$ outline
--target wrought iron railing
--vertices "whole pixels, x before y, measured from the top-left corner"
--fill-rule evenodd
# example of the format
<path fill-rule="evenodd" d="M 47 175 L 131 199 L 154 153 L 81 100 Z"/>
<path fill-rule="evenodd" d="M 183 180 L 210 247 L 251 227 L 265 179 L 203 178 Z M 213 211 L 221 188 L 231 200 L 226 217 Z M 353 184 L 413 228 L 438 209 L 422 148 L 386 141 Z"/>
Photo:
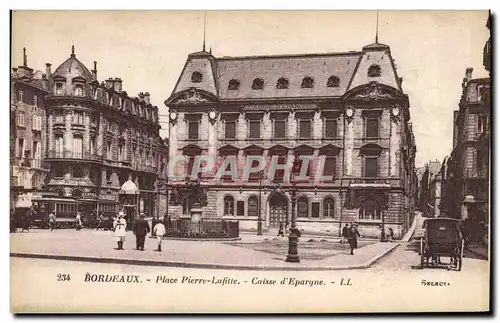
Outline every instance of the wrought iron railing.
<path fill-rule="evenodd" d="M 47 158 L 52 159 L 79 159 L 88 160 L 101 161 L 102 163 L 103 157 L 104 156 L 89 152 L 83 152 L 61 151 L 56 151 L 51 150 L 47 151 Z"/>
<path fill-rule="evenodd" d="M 180 238 L 239 238 L 239 221 L 235 221 L 220 219 L 202 219 L 198 222 L 192 223 L 190 218 L 180 218 L 178 219 L 173 219 L 164 222 L 166 229 L 165 237 Z M 153 229 L 158 221 L 153 221 L 152 225 Z"/>

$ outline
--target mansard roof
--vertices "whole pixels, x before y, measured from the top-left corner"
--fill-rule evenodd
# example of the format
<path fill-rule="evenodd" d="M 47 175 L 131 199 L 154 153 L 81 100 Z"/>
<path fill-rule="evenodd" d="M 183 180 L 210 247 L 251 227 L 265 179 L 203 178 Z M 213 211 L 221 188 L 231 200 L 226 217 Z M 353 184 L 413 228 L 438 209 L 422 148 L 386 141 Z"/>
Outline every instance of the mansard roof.
<path fill-rule="evenodd" d="M 222 101 L 270 99 L 321 98 L 341 97 L 352 88 L 371 82 L 375 82 L 401 90 L 401 84 L 394 65 L 389 46 L 377 42 L 366 46 L 359 51 L 289 55 L 244 56 L 238 57 L 215 57 L 210 53 L 204 51 L 190 54 L 174 89 L 171 97 L 178 93 L 194 88 L 211 93 Z M 287 79 L 287 83 L 277 83 L 282 78 Z M 374 73 L 369 73 L 369 69 L 374 67 Z"/>

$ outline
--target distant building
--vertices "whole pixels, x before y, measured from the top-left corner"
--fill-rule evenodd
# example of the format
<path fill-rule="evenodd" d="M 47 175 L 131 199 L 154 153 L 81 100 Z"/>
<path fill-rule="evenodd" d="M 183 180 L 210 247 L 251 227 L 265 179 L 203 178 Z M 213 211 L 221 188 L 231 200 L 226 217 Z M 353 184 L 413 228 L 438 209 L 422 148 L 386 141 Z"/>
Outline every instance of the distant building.
<path fill-rule="evenodd" d="M 445 190 L 451 194 L 446 194 L 446 199 L 443 203 L 443 207 L 448 211 L 449 215 L 453 217 L 477 221 L 487 221 L 488 213 L 486 207 L 489 198 L 488 193 L 489 178 L 488 173 L 489 143 L 488 137 L 489 129 L 489 108 L 486 104 L 489 100 L 490 78 L 472 79 L 472 68 L 468 68 L 462 85 L 463 91 L 455 124 L 457 131 L 455 137 L 456 144 L 447 162 L 447 172 Z"/>
<path fill-rule="evenodd" d="M 441 167 L 441 162 L 437 161 L 430 161 L 424 166 L 420 181 L 419 190 L 419 208 L 425 215 L 430 217 L 434 217 L 439 215 L 439 209 L 441 194 L 441 177 L 439 174 Z"/>
<path fill-rule="evenodd" d="M 27 207 L 31 207 L 31 200 L 42 188 L 49 169 L 43 161 L 46 145 L 45 141 L 46 135 L 45 119 L 46 109 L 43 99 L 48 92 L 48 81 L 45 74 L 39 71 L 35 71 L 27 65 L 27 58 L 26 49 L 24 49 L 23 65 L 12 69 L 11 80 L 11 152 L 11 192 L 16 192 L 15 196 L 11 196 L 11 207 L 15 207 L 21 212 L 25 212 Z"/>
<path fill-rule="evenodd" d="M 23 139 L 23 147 L 39 142 L 41 148 L 33 149 L 28 153 L 26 148 L 17 148 L 21 168 L 26 161 L 25 156 L 32 156 L 30 168 L 40 167 L 40 158 L 50 171 L 44 181 L 44 190 L 50 193 L 36 197 L 33 202 L 42 206 L 45 212 L 55 210 L 58 217 L 74 218 L 77 211 L 88 213 L 96 211 L 113 216 L 120 209 L 124 209 L 130 218 L 134 218 L 140 212 L 145 212 L 148 216 L 163 215 L 166 211 L 166 196 L 165 189 L 168 148 L 159 134 L 158 107 L 151 105 L 149 92 L 139 93 L 138 97 L 131 97 L 122 88 L 122 79 L 110 78 L 103 82 L 98 82 L 96 61 L 92 72 L 76 58 L 73 47 L 70 57 L 52 72 L 50 63 L 46 63 L 46 72 L 40 81 L 44 85 L 36 86 L 36 81 L 29 81 L 21 75 L 15 81 L 14 91 L 24 90 L 22 98 L 17 95 L 17 102 L 30 102 L 17 105 L 18 113 L 28 108 L 37 112 L 36 102 L 45 108 L 38 113 L 42 130 L 29 129 L 32 138 Z M 19 75 L 30 71 L 20 67 L 15 72 Z M 31 116 L 24 116 L 24 125 L 30 125 Z M 37 102 L 32 100 L 35 94 L 39 94 Z M 20 129 L 26 134 L 28 129 Z"/>
<path fill-rule="evenodd" d="M 361 235 L 379 237 L 381 224 L 393 228 L 395 235 L 401 237 L 410 227 L 413 217 L 417 184 L 414 163 L 416 148 L 411 124 L 408 96 L 403 92 L 402 79 L 398 76 L 389 46 L 375 43 L 354 52 L 316 54 L 236 57 L 216 57 L 205 51 L 190 54 L 170 97 L 165 102 L 170 111 L 170 158 L 185 156 L 189 161 L 184 165 L 171 165 L 181 177 L 168 180 L 173 192 L 168 212 L 174 216 L 188 217 L 194 199 L 189 189 L 190 181 L 184 176 L 192 173 L 196 155 L 216 157 L 217 161 L 209 172 L 216 173 L 224 159 L 231 157 L 238 161 L 238 179 L 242 177 L 245 163 L 253 156 L 265 156 L 266 169 L 251 174 L 249 180 L 218 179 L 209 174 L 200 174 L 201 185 L 206 192 L 202 216 L 238 219 L 243 230 L 255 230 L 260 216 L 266 230 L 276 230 L 280 222 L 289 224 L 291 217 L 290 189 L 294 180 L 297 188 L 297 227 L 304 232 L 338 234 L 341 226 L 349 222 L 358 222 Z M 288 178 L 282 170 L 268 176 L 272 160 L 291 169 L 298 157 L 310 155 L 315 159 L 304 167 L 311 176 L 317 171 L 317 160 L 324 157 L 323 175 L 329 176 L 328 180 L 295 181 L 293 173 Z"/>

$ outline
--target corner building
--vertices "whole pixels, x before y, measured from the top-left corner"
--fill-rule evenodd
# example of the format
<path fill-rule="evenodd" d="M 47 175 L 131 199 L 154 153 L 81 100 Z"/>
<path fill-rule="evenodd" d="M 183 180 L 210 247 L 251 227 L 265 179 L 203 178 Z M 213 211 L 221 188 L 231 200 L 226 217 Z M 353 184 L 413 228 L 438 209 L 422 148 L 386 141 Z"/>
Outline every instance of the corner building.
<path fill-rule="evenodd" d="M 138 97 L 131 97 L 122 88 L 122 80 L 118 78 L 110 78 L 100 83 L 97 79 L 97 62 L 92 71 L 76 58 L 74 47 L 70 57 L 51 73 L 51 64 L 46 63 L 46 73 L 49 83 L 49 94 L 45 97 L 47 134 L 47 148 L 45 161 L 50 165 L 50 172 L 46 179 L 46 189 L 65 201 L 57 205 L 57 213 L 62 216 L 74 217 L 79 208 L 87 213 L 93 210 L 113 216 L 118 209 L 125 209 L 130 219 L 134 218 L 141 210 L 152 216 L 166 212 L 166 196 L 161 197 L 163 189 L 166 160 L 168 151 L 159 135 L 158 108 L 150 103 L 150 93 L 139 93 Z M 132 190 L 135 197 L 126 196 Z M 123 187 L 127 187 L 127 192 L 123 192 Z"/>
<path fill-rule="evenodd" d="M 262 220 L 264 230 L 276 230 L 280 222 L 289 224 L 291 217 L 290 189 L 294 181 L 297 191 L 297 227 L 304 233 L 338 235 L 341 227 L 347 222 L 358 222 L 361 235 L 379 237 L 381 225 L 393 228 L 396 237 L 401 237 L 411 225 L 417 183 L 414 166 L 416 148 L 410 120 L 409 101 L 402 88 L 402 78 L 398 77 L 389 46 L 375 43 L 354 52 L 317 54 L 217 58 L 205 51 L 190 54 L 171 96 L 165 102 L 170 112 L 170 160 L 181 155 L 186 156 L 190 162 L 169 165 L 179 177 L 168 180 L 172 193 L 169 202 L 170 216 L 187 217 L 193 201 L 189 187 L 189 180 L 180 175 L 191 174 L 194 155 L 216 156 L 215 173 L 223 159 L 230 156 L 237 159 L 239 179 L 222 178 L 218 180 L 213 175 L 201 176 L 200 182 L 206 193 L 203 205 L 203 217 L 220 217 L 240 220 L 241 230 L 256 230 L 259 216 Z M 283 171 L 278 171 L 273 178 L 268 178 L 268 168 L 272 157 L 292 168 L 296 156 L 313 155 L 313 160 L 308 166 L 309 181 L 298 181 L 285 178 Z M 263 174 L 253 173 L 247 181 L 241 181 L 246 157 L 261 154 L 268 162 Z M 329 175 L 331 180 L 320 180 L 316 176 L 319 156 L 324 158 L 323 176 Z"/>

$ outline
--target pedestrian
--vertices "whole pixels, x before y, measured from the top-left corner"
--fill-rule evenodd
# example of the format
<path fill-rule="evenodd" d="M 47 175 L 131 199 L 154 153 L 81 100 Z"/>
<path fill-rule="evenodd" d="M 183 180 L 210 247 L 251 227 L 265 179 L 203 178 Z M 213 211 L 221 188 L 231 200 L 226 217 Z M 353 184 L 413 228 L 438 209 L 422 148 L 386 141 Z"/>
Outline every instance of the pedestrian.
<path fill-rule="evenodd" d="M 282 222 L 280 220 L 279 224 L 278 235 L 276 236 L 280 236 L 284 237 L 284 227 Z"/>
<path fill-rule="evenodd" d="M 49 215 L 49 230 L 52 231 L 55 227 L 56 221 L 56 217 L 54 213 L 55 212 L 51 212 Z"/>
<path fill-rule="evenodd" d="M 124 212 L 120 211 L 113 225 L 116 239 L 118 246 L 117 250 L 123 250 L 123 244 L 125 240 L 127 231 L 127 225 L 126 220 L 122 217 L 124 217 Z"/>
<path fill-rule="evenodd" d="M 105 219 L 103 213 L 101 212 L 98 218 L 97 230 L 103 229 L 104 231 L 104 221 Z"/>
<path fill-rule="evenodd" d="M 133 231 L 133 232 L 136 237 L 136 249 L 139 250 L 144 251 L 145 237 L 150 231 L 150 227 L 148 222 L 143 218 L 145 218 L 145 214 L 141 212 L 140 215 L 139 219 L 136 220 L 134 224 Z"/>
<path fill-rule="evenodd" d="M 76 227 L 76 231 L 80 231 L 82 226 L 82 217 L 80 212 L 77 212 L 75 225 Z"/>
<path fill-rule="evenodd" d="M 159 222 L 154 226 L 153 231 L 153 233 L 156 237 L 158 245 L 157 251 L 161 252 L 162 250 L 161 246 L 163 237 L 166 233 L 165 225 L 161 222 Z"/>
<path fill-rule="evenodd" d="M 390 228 L 388 229 L 389 233 L 388 235 L 389 237 L 389 242 L 392 242 L 394 239 L 394 232 L 392 228 Z"/>
<path fill-rule="evenodd" d="M 357 237 L 360 237 L 360 234 L 357 228 L 357 224 L 356 223 L 351 226 L 351 230 L 353 231 L 353 235 L 354 249 L 356 249 L 358 248 L 358 244 Z"/>
<path fill-rule="evenodd" d="M 342 229 L 341 240 L 341 244 L 346 243 L 347 241 L 348 234 L 349 228 L 349 224 L 346 223 Z"/>
<path fill-rule="evenodd" d="M 350 250 L 350 255 L 354 255 L 353 250 L 357 248 L 357 236 L 359 236 L 359 233 L 357 229 L 354 224 L 350 224 L 350 227 L 348 231 L 347 238 L 349 244 Z"/>

